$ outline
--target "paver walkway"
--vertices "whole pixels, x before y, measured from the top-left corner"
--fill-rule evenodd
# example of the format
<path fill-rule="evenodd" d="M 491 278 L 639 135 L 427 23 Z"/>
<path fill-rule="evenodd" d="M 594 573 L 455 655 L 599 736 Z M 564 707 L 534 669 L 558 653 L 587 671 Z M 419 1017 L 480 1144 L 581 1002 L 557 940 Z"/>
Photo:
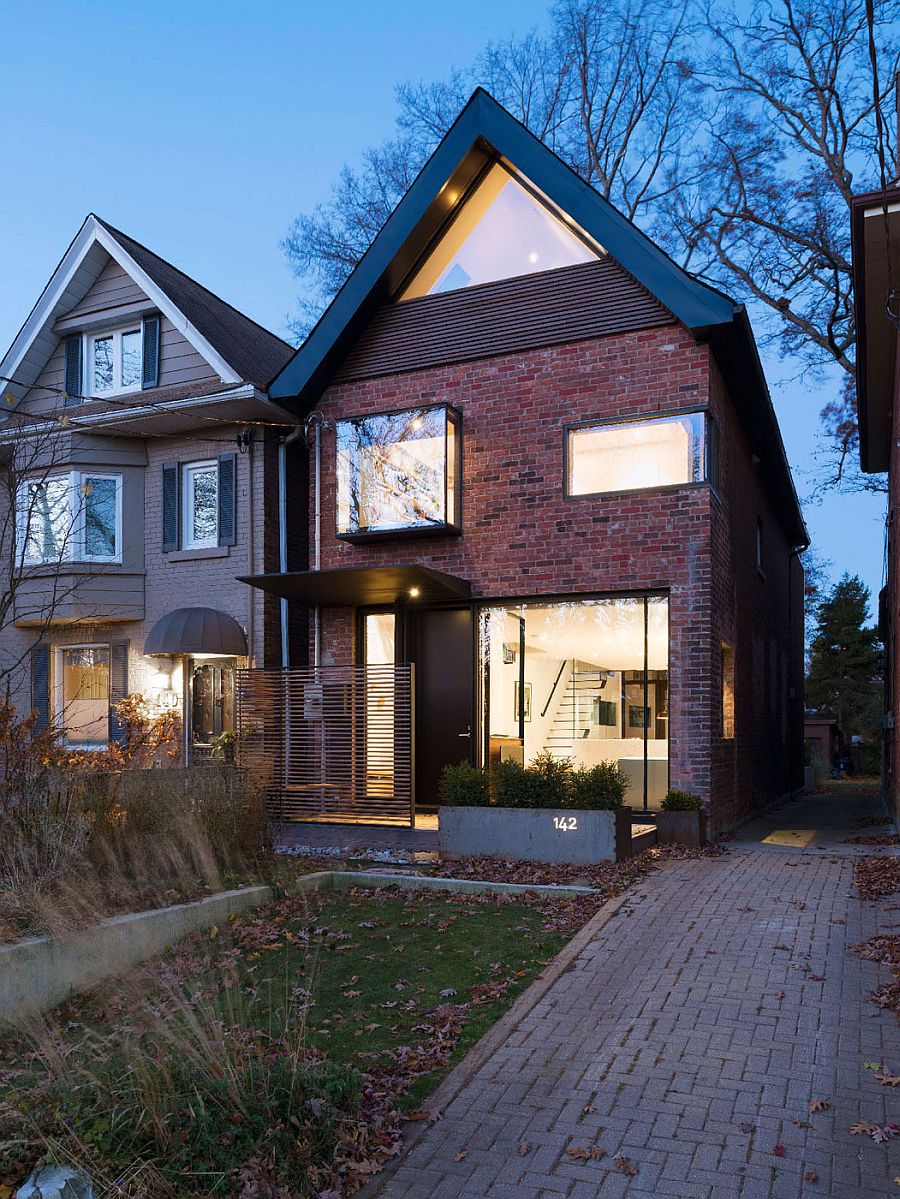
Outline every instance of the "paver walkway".
<path fill-rule="evenodd" d="M 842 1199 L 871 1199 L 900 1194 L 900 1139 L 884 1146 L 848 1131 L 861 1118 L 877 1124 L 899 1119 L 900 1097 L 878 1084 L 864 1062 L 886 1062 L 900 1071 L 900 1048 L 894 1018 L 863 1003 L 863 995 L 888 977 L 886 969 L 846 953 L 846 947 L 900 922 L 884 905 L 877 930 L 875 907 L 852 896 L 852 853 L 740 847 L 724 857 L 677 861 L 648 877 L 456 1098 L 378 1193 L 389 1199 L 603 1199 L 675 1196 L 691 1199 L 788 1199 L 826 1195 Z M 595 1144 L 606 1151 L 603 1159 L 578 1162 L 567 1151 Z M 617 1154 L 629 1158 L 637 1174 L 624 1174 L 613 1161 Z M 829 1100 L 830 1109 L 809 1116 L 808 1105 L 815 1098 Z"/>

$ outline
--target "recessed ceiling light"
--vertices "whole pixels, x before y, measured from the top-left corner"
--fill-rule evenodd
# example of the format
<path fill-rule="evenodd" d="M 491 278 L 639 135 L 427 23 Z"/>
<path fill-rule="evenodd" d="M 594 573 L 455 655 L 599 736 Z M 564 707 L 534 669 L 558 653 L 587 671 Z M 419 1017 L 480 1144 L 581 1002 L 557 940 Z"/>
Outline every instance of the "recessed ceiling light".
<path fill-rule="evenodd" d="M 420 588 L 414 586 L 409 589 L 409 596 L 414 599 L 418 598 L 420 594 Z"/>
<path fill-rule="evenodd" d="M 533 251 L 529 254 L 529 261 L 533 264 L 538 262 L 539 257 L 537 252 Z"/>

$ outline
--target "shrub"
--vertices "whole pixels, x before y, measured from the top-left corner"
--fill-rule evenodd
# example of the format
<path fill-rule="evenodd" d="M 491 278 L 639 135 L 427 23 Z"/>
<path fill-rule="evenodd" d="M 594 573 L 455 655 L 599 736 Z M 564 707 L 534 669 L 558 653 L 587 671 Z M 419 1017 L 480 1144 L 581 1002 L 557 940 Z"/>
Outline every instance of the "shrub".
<path fill-rule="evenodd" d="M 661 804 L 662 811 L 699 811 L 703 805 L 700 797 L 694 794 L 678 790 L 671 790 L 666 795 Z"/>
<path fill-rule="evenodd" d="M 512 760 L 500 761 L 493 771 L 494 802 L 499 806 L 529 808 L 561 808 L 567 806 L 569 780 L 572 772 L 572 759 L 556 759 L 547 751 L 537 755 L 528 768 Z"/>
<path fill-rule="evenodd" d="M 444 768 L 439 782 L 438 796 L 441 803 L 451 806 L 486 806 L 489 802 L 488 774 L 484 768 L 477 768 L 466 762 L 461 762 L 455 765 L 449 765 Z"/>
<path fill-rule="evenodd" d="M 602 762 L 590 767 L 581 767 L 571 773 L 568 785 L 568 806 L 577 809 L 615 810 L 623 806 L 629 783 L 628 778 L 617 762 Z"/>

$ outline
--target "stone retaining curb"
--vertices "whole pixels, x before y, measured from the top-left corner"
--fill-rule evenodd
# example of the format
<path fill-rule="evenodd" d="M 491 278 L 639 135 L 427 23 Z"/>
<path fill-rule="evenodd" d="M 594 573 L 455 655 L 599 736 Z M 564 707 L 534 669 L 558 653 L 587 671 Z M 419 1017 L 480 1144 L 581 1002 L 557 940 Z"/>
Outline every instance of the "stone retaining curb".
<path fill-rule="evenodd" d="M 0 1024 L 17 1020 L 29 1013 L 46 1010 L 155 956 L 190 933 L 216 925 L 235 915 L 271 903 L 277 896 L 272 887 L 261 885 L 223 892 L 189 903 L 112 917 L 66 936 L 33 938 L 0 947 Z M 536 894 L 542 897 L 593 894 L 593 888 L 585 887 L 496 883 L 366 871 L 322 871 L 299 877 L 290 885 L 289 892 L 396 886 L 404 889 L 472 893 Z"/>
<path fill-rule="evenodd" d="M 430 1125 L 461 1092 L 486 1061 L 495 1053 L 533 1010 L 559 978 L 569 970 L 578 957 L 610 919 L 616 916 L 624 904 L 633 902 L 639 897 L 633 889 L 605 903 L 515 1001 L 507 1011 L 480 1039 L 442 1081 L 426 1101 L 431 1120 L 404 1124 L 404 1143 L 402 1152 L 388 1163 L 379 1176 L 355 1193 L 355 1199 L 376 1199 L 414 1148 L 426 1133 Z"/>

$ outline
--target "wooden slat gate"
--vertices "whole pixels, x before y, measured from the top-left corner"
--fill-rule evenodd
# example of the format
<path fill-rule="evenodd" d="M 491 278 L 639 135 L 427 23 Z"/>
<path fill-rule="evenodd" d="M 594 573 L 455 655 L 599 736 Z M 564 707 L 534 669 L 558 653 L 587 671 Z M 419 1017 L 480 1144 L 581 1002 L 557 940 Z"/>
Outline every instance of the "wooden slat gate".
<path fill-rule="evenodd" d="M 237 756 L 239 764 L 264 782 L 271 817 L 282 820 L 313 819 L 351 820 L 378 823 L 414 823 L 414 666 L 408 665 L 335 666 L 282 670 L 241 670 L 237 672 L 236 699 L 238 735 Z"/>

